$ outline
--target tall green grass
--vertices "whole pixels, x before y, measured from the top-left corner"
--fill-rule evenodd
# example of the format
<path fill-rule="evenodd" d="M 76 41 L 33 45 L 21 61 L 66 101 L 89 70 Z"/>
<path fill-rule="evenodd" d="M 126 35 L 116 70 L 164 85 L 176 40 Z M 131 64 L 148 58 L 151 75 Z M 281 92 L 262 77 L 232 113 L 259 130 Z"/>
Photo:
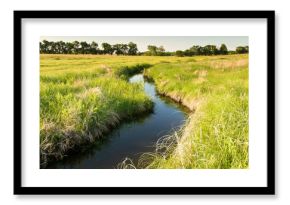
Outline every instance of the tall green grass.
<path fill-rule="evenodd" d="M 105 134 L 125 120 L 130 120 L 143 113 L 150 112 L 153 107 L 151 100 L 144 92 L 142 84 L 128 84 L 128 77 L 143 70 L 145 76 L 151 79 L 155 82 L 157 90 L 160 94 L 167 96 L 189 108 L 192 113 L 182 129 L 178 130 L 171 135 L 162 137 L 156 144 L 156 151 L 152 153 L 145 153 L 141 158 L 138 165 L 131 165 L 123 162 L 121 168 L 248 168 L 248 55 L 177 57 L 136 56 L 105 56 L 83 55 L 40 55 L 40 149 L 41 163 L 45 165 L 46 161 L 61 159 L 72 151 L 79 151 L 86 144 L 98 142 Z"/>
<path fill-rule="evenodd" d="M 146 71 L 146 75 L 154 79 L 159 92 L 172 98 L 190 108 L 193 112 L 183 128 L 169 136 L 167 136 L 157 142 L 155 153 L 148 153 L 143 155 L 138 166 L 144 168 L 192 168 L 209 169 L 232 168 L 248 168 L 248 55 L 237 55 L 235 56 L 223 56 L 222 59 L 215 57 L 197 57 L 195 62 L 184 62 L 177 64 L 172 64 L 166 65 L 160 64 L 153 67 Z"/>
<path fill-rule="evenodd" d="M 44 165 L 51 160 L 56 160 L 61 159 L 72 151 L 79 151 L 82 145 L 89 144 L 96 142 L 112 129 L 120 124 L 123 120 L 130 120 L 141 114 L 152 111 L 153 107 L 152 100 L 143 92 L 143 84 L 129 84 L 126 79 L 130 76 L 150 66 L 147 64 L 137 64 L 130 66 L 120 66 L 112 67 L 108 65 L 102 66 L 98 68 L 93 64 L 87 63 L 87 68 L 83 70 L 80 67 L 76 73 L 78 64 L 75 63 L 75 57 L 70 63 L 64 56 L 58 55 L 51 60 L 52 56 L 41 56 L 40 98 L 40 148 L 41 164 Z M 57 67 L 72 67 L 60 71 Z M 51 65 L 48 72 L 45 65 Z M 80 61 L 84 61 L 88 60 L 83 56 Z M 56 72 L 52 72 L 55 61 L 55 66 Z"/>

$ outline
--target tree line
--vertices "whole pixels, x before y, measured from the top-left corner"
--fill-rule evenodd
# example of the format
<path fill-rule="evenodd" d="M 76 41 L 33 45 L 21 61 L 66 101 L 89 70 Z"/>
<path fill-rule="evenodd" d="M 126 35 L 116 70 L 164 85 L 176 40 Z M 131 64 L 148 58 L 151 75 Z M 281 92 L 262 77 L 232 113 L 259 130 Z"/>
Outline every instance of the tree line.
<path fill-rule="evenodd" d="M 113 55 L 111 54 L 124 55 L 137 55 L 138 51 L 137 44 L 130 42 L 127 44 L 116 44 L 112 45 L 108 43 L 102 43 L 101 45 L 102 49 L 100 48 L 99 47 L 98 43 L 94 42 L 88 43 L 84 41 L 79 42 L 79 41 L 68 42 L 58 41 L 56 42 L 44 40 L 40 43 L 40 53 L 47 54 L 106 54 Z"/>
<path fill-rule="evenodd" d="M 163 46 L 147 45 L 147 51 L 143 52 L 138 52 L 137 44 L 130 42 L 127 44 L 116 44 L 112 45 L 105 42 L 100 45 L 94 41 L 90 43 L 83 41 L 80 42 L 78 41 L 69 42 L 59 41 L 54 42 L 52 41 L 43 40 L 40 44 L 40 53 L 45 54 L 103 54 L 114 55 L 112 54 L 121 55 L 135 55 L 158 56 L 177 56 L 181 57 L 184 56 L 207 55 L 218 55 L 237 54 L 248 53 L 249 51 L 248 46 L 238 46 L 235 51 L 228 50 L 226 45 L 222 44 L 219 48 L 215 45 L 210 45 L 202 46 L 194 45 L 188 49 L 184 50 L 179 50 L 172 52 L 165 51 L 165 49 Z"/>
<path fill-rule="evenodd" d="M 222 44 L 219 48 L 215 45 L 210 45 L 202 46 L 194 45 L 190 48 L 183 51 L 181 50 L 176 51 L 175 54 L 177 56 L 186 56 L 203 55 L 220 55 L 235 54 L 239 54 L 248 53 L 249 51 L 249 50 L 248 46 L 238 46 L 235 51 L 229 51 L 226 45 L 224 44 Z"/>

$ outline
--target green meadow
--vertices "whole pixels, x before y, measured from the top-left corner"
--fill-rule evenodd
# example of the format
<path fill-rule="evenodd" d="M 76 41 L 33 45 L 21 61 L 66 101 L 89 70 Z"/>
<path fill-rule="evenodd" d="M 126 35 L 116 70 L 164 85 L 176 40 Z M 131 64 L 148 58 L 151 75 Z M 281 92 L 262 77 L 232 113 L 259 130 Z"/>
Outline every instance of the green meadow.
<path fill-rule="evenodd" d="M 154 104 L 144 92 L 142 83 L 133 84 L 128 82 L 129 77 L 140 72 L 147 78 L 153 81 L 159 94 L 166 96 L 190 109 L 189 117 L 182 127 L 171 135 L 161 137 L 156 144 L 155 152 L 149 153 L 144 153 L 137 164 L 130 166 L 138 168 L 199 168 L 203 169 L 220 168 L 248 168 L 248 54 L 228 55 L 183 57 L 169 56 L 131 56 L 85 55 L 40 54 L 40 152 L 41 164 L 56 160 L 61 160 L 65 156 L 78 151 L 93 143 L 97 143 L 115 128 L 122 124 L 152 112 Z"/>

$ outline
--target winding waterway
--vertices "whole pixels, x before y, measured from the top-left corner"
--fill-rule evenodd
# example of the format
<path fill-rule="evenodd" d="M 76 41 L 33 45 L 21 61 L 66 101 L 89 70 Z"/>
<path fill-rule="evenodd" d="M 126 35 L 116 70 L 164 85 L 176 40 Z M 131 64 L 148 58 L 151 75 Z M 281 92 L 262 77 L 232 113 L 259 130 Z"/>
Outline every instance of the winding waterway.
<path fill-rule="evenodd" d="M 171 101 L 170 99 L 162 97 L 156 93 L 155 87 L 154 83 L 145 81 L 142 74 L 137 74 L 129 79 L 129 83 L 144 83 L 144 92 L 151 97 L 154 104 L 154 112 L 136 121 L 123 124 L 106 137 L 102 144 L 91 148 L 85 152 L 82 152 L 78 154 L 74 154 L 64 160 L 49 165 L 47 168 L 52 169 L 58 168 L 59 169 L 108 169 L 117 168 L 118 163 L 122 162 L 126 158 L 130 158 L 135 163 L 136 163 L 141 154 L 145 152 L 152 152 L 154 149 L 154 145 L 159 138 L 168 134 L 183 124 L 187 116 L 186 111 L 182 106 Z"/>

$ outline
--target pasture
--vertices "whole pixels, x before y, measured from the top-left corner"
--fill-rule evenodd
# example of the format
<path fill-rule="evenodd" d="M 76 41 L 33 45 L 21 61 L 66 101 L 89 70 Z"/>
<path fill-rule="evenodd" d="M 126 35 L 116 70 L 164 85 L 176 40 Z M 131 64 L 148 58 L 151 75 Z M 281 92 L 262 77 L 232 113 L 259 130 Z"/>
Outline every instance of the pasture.
<path fill-rule="evenodd" d="M 148 79 L 154 82 L 157 92 L 187 107 L 190 111 L 188 118 L 182 127 L 157 141 L 155 151 L 143 154 L 138 163 L 129 167 L 144 168 L 248 168 L 248 54 L 209 56 L 179 57 L 173 56 L 125 56 L 40 54 L 40 152 L 41 164 L 45 164 L 50 161 L 60 160 L 74 152 L 80 152 L 92 143 L 97 143 L 114 129 L 118 129 L 121 124 L 138 119 L 140 116 L 147 115 L 153 112 L 154 104 L 151 98 L 144 93 L 144 83 L 129 83 L 128 78 L 140 72 Z"/>

